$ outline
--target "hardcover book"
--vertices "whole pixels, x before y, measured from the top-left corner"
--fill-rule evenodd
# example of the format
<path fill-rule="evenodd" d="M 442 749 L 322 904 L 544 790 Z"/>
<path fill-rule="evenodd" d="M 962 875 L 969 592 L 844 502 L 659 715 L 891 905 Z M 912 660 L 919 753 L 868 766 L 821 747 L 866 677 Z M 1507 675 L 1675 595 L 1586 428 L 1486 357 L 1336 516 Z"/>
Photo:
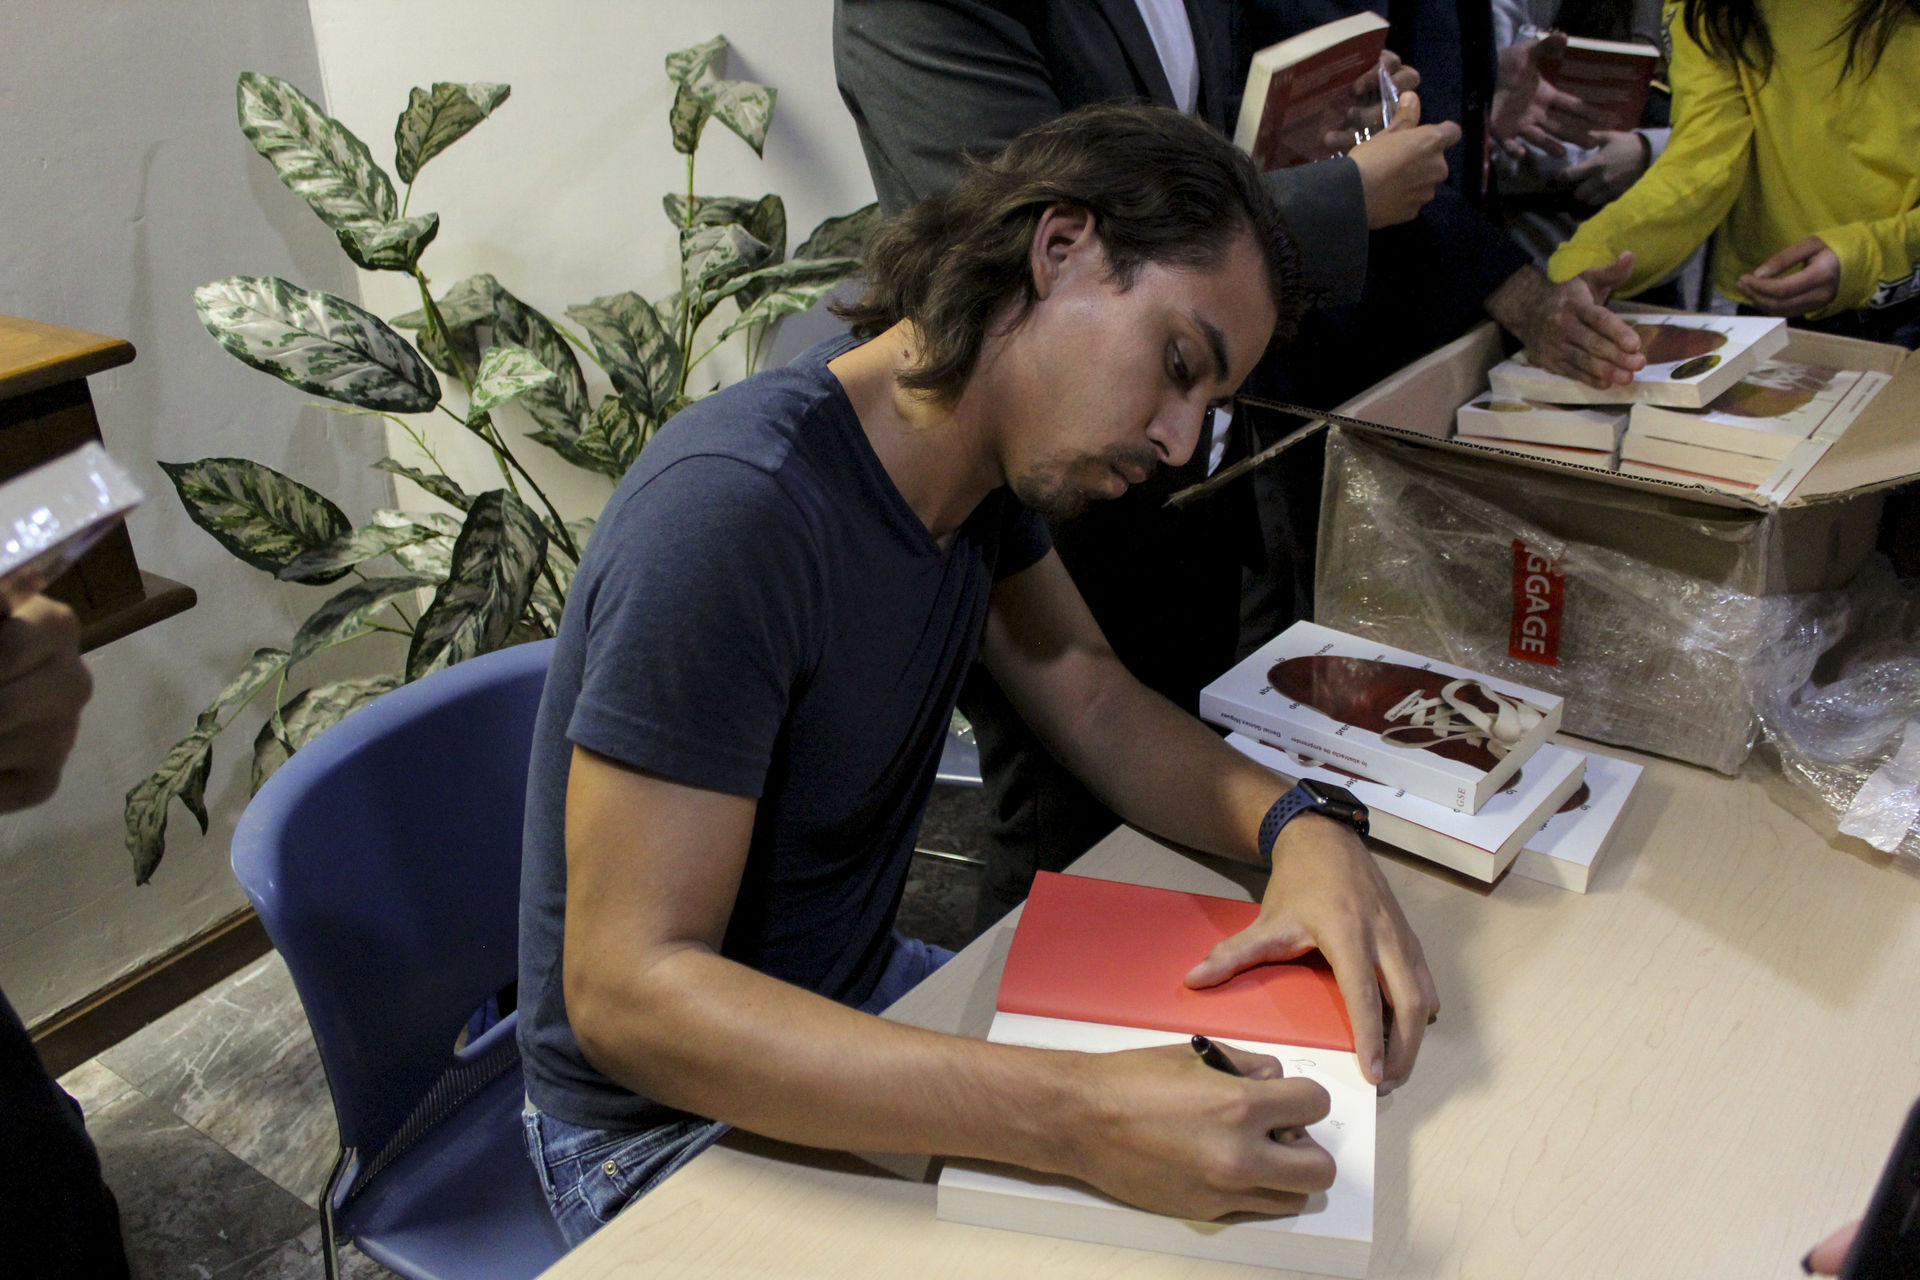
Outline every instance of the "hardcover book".
<path fill-rule="evenodd" d="M 1766 361 L 1700 411 L 1688 411 L 1637 403 L 1630 411 L 1630 434 L 1709 447 L 1759 458 L 1782 460 L 1834 415 L 1844 413 L 1841 430 L 1871 401 L 1875 387 L 1870 383 L 1863 396 L 1848 395 L 1863 382 L 1860 371 L 1840 370 L 1785 361 Z"/>
<path fill-rule="evenodd" d="M 1542 444 L 1608 454 L 1615 452 L 1628 419 L 1624 410 L 1554 405 L 1499 398 L 1489 392 L 1476 397 L 1456 411 L 1456 429 L 1459 436 L 1478 440 L 1484 438 Z"/>
<path fill-rule="evenodd" d="M 1296 1216 L 1195 1222 L 1139 1210 L 1072 1180 L 981 1161 L 949 1159 L 938 1183 L 937 1212 L 940 1219 L 1205 1258 L 1358 1277 L 1366 1274 L 1371 1249 L 1376 1091 L 1360 1074 L 1342 998 L 1330 972 L 1316 955 L 1291 963 L 1259 966 L 1214 989 L 1189 990 L 1182 976 L 1219 941 L 1251 923 L 1259 909 L 1254 903 L 1041 871 L 1036 878 L 1009 951 L 989 1038 L 996 1042 L 1095 1052 L 1185 1043 L 1195 1033 L 1281 1059 L 1286 1075 L 1311 1077 L 1328 1090 L 1333 1110 L 1307 1132 L 1335 1157 L 1337 1181 Z"/>
<path fill-rule="evenodd" d="M 1488 375 L 1492 389 L 1500 398 L 1560 404 L 1645 403 L 1700 409 L 1785 346 L 1788 336 L 1784 320 L 1768 317 L 1749 317 L 1706 314 L 1638 314 L 1625 316 L 1637 332 L 1647 363 L 1627 385 L 1596 388 L 1574 378 L 1552 373 L 1532 363 L 1524 352 L 1493 366 Z"/>
<path fill-rule="evenodd" d="M 1201 717 L 1291 752 L 1465 813 L 1475 813 L 1506 785 L 1528 757 L 1560 726 L 1563 699 L 1556 695 L 1368 641 L 1309 622 L 1300 621 L 1200 692 Z"/>
<path fill-rule="evenodd" d="M 1514 865 L 1513 874 L 1585 894 L 1592 876 L 1610 848 L 1625 806 L 1642 773 L 1642 766 L 1595 753 L 1584 754 L 1586 765 L 1584 786 L 1525 843 Z"/>
<path fill-rule="evenodd" d="M 1226 741 L 1259 764 L 1295 781 L 1308 778 L 1345 787 L 1369 809 L 1370 836 L 1383 843 L 1491 884 L 1520 856 L 1524 845 L 1569 801 L 1579 802 L 1588 758 L 1578 751 L 1551 744 L 1542 745 L 1503 790 L 1474 814 L 1461 813 L 1404 792 L 1316 764 L 1235 732 Z"/>
<path fill-rule="evenodd" d="M 99 444 L 91 442 L 0 484 L 0 615 L 11 610 L 58 576 L 140 502 L 144 495 L 131 478 Z"/>
<path fill-rule="evenodd" d="M 1568 36 L 1563 53 L 1542 63 L 1541 74 L 1557 89 L 1577 97 L 1605 118 L 1596 128 L 1625 132 L 1639 127 L 1660 51 L 1649 45 Z"/>
<path fill-rule="evenodd" d="M 1318 27 L 1258 51 L 1251 61 L 1234 140 L 1265 171 L 1328 158 L 1333 152 L 1325 140 L 1329 133 L 1350 133 L 1345 117 L 1353 101 L 1351 85 L 1377 65 L 1386 41 L 1388 21 L 1373 12 L 1364 11 Z"/>

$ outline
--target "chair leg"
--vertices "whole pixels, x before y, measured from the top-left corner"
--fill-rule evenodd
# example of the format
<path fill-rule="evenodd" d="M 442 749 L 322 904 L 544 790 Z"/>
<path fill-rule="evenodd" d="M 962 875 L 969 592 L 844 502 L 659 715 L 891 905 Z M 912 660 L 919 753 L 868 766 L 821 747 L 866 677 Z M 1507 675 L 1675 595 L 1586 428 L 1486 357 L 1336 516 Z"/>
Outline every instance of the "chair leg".
<path fill-rule="evenodd" d="M 336 1194 L 345 1177 L 350 1161 L 351 1153 L 343 1147 L 339 1151 L 322 1193 L 319 1209 L 323 1261 L 325 1280 L 338 1280 L 337 1248 L 333 1211 Z"/>

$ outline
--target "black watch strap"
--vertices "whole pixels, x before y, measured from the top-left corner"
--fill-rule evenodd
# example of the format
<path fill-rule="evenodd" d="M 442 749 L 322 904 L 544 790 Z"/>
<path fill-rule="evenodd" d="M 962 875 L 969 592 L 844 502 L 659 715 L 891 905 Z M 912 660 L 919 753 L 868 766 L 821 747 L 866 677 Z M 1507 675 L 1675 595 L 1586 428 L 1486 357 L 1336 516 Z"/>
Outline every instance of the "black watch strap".
<path fill-rule="evenodd" d="M 1291 820 L 1305 812 L 1317 812 L 1352 826 L 1359 835 L 1366 835 L 1369 827 L 1368 811 L 1352 794 L 1343 788 L 1307 781 L 1296 785 L 1277 799 L 1264 816 L 1258 832 L 1258 852 L 1263 865 L 1270 867 L 1273 847 L 1280 833 Z"/>

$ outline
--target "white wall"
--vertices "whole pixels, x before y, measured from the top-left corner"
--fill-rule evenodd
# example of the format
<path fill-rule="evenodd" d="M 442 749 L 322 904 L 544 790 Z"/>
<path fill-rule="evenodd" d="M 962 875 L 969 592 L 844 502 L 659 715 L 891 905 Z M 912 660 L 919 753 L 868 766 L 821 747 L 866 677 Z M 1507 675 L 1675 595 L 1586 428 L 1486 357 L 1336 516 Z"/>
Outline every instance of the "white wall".
<path fill-rule="evenodd" d="M 6 0 L 0 57 L 0 311 L 131 339 L 139 354 L 134 364 L 90 380 L 108 447 L 132 468 L 150 497 L 129 523 L 142 567 L 193 585 L 199 607 L 91 655 L 96 691 L 58 797 L 38 809 L 0 819 L 0 983 L 29 1023 L 80 998 L 244 904 L 226 863 L 228 834 L 246 798 L 251 739 L 260 717 L 250 716 L 217 744 L 208 799 L 215 826 L 206 838 L 176 804 L 167 857 L 150 885 L 136 888 L 123 844 L 123 793 L 150 770 L 258 644 L 284 644 L 323 590 L 280 585 L 233 559 L 188 520 L 155 461 L 240 454 L 290 473 L 335 498 L 356 521 L 392 499 L 387 478 L 367 468 L 385 449 L 366 422 L 301 407 L 307 398 L 231 360 L 198 325 L 190 293 L 200 283 L 245 271 L 350 293 L 355 283 L 332 238 L 276 179 L 235 127 L 234 78 L 242 68 L 271 69 L 311 85 L 318 79 L 311 26 L 304 0 L 180 0 L 135 5 L 105 0 Z M 391 654 L 335 664 L 338 675 L 387 667 Z"/>
<path fill-rule="evenodd" d="M 439 211 L 443 228 L 421 263 L 439 292 L 466 275 L 487 270 L 532 305 L 559 321 L 567 305 L 630 289 L 654 299 L 676 286 L 677 244 L 660 206 L 664 192 L 685 190 L 684 159 L 671 148 L 666 120 L 673 90 L 661 65 L 666 54 L 724 33 L 733 46 L 723 74 L 770 84 L 780 92 L 764 161 L 716 122 L 708 124 L 696 175 L 699 194 L 755 196 L 778 191 L 786 202 L 793 245 L 826 216 L 850 211 L 874 198 L 856 133 L 834 86 L 830 40 L 831 0 L 711 0 L 702 6 L 643 0 L 415 0 L 310 0 L 320 62 L 331 111 L 363 138 L 383 165 L 391 161 L 393 124 L 412 86 L 441 81 L 507 81 L 513 96 L 492 117 L 425 167 L 413 192 L 411 212 Z M 612 482 L 578 472 L 536 444 L 516 450 L 568 517 L 599 513 Z M 500 484 L 490 458 L 455 428 L 435 448 L 461 483 L 486 489 Z M 389 317 L 419 305 L 410 282 L 391 274 L 362 276 L 362 295 L 370 309 Z M 770 355 L 777 364 L 837 327 L 822 314 L 789 319 Z M 434 505 L 402 481 L 403 505 Z M 595 396 L 607 389 L 599 371 L 583 360 Z M 395 457 L 416 457 L 402 437 L 394 442 Z M 730 381 L 739 366 L 721 363 Z"/>

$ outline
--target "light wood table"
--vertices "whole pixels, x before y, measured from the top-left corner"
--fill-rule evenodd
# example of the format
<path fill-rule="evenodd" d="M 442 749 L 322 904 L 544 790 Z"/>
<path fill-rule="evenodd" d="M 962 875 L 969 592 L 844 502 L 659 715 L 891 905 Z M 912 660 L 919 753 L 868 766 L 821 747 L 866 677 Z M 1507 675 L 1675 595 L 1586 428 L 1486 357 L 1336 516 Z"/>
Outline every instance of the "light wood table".
<path fill-rule="evenodd" d="M 1585 896 L 1510 876 L 1491 889 L 1385 854 L 1385 871 L 1424 944 L 1444 1005 L 1410 1082 L 1380 1105 L 1373 1277 L 1796 1277 L 1806 1248 L 1862 1209 L 1907 1109 L 1920 1089 L 1920 876 L 1850 840 L 1829 845 L 1787 811 L 1795 804 L 1778 778 L 1729 780 L 1702 770 L 1651 759 L 1611 853 Z M 932 1185 L 881 1174 L 855 1159 L 736 1136 L 693 1162 L 550 1271 L 552 1278 L 730 1276 L 964 1278 L 1272 1276 L 1279 1273 L 937 1222 Z M 1003 922 L 896 1007 L 905 1021 L 983 1035 L 1010 929 Z M 1122 829 L 1081 859 L 1076 872 L 1247 897 L 1259 881 Z"/>

